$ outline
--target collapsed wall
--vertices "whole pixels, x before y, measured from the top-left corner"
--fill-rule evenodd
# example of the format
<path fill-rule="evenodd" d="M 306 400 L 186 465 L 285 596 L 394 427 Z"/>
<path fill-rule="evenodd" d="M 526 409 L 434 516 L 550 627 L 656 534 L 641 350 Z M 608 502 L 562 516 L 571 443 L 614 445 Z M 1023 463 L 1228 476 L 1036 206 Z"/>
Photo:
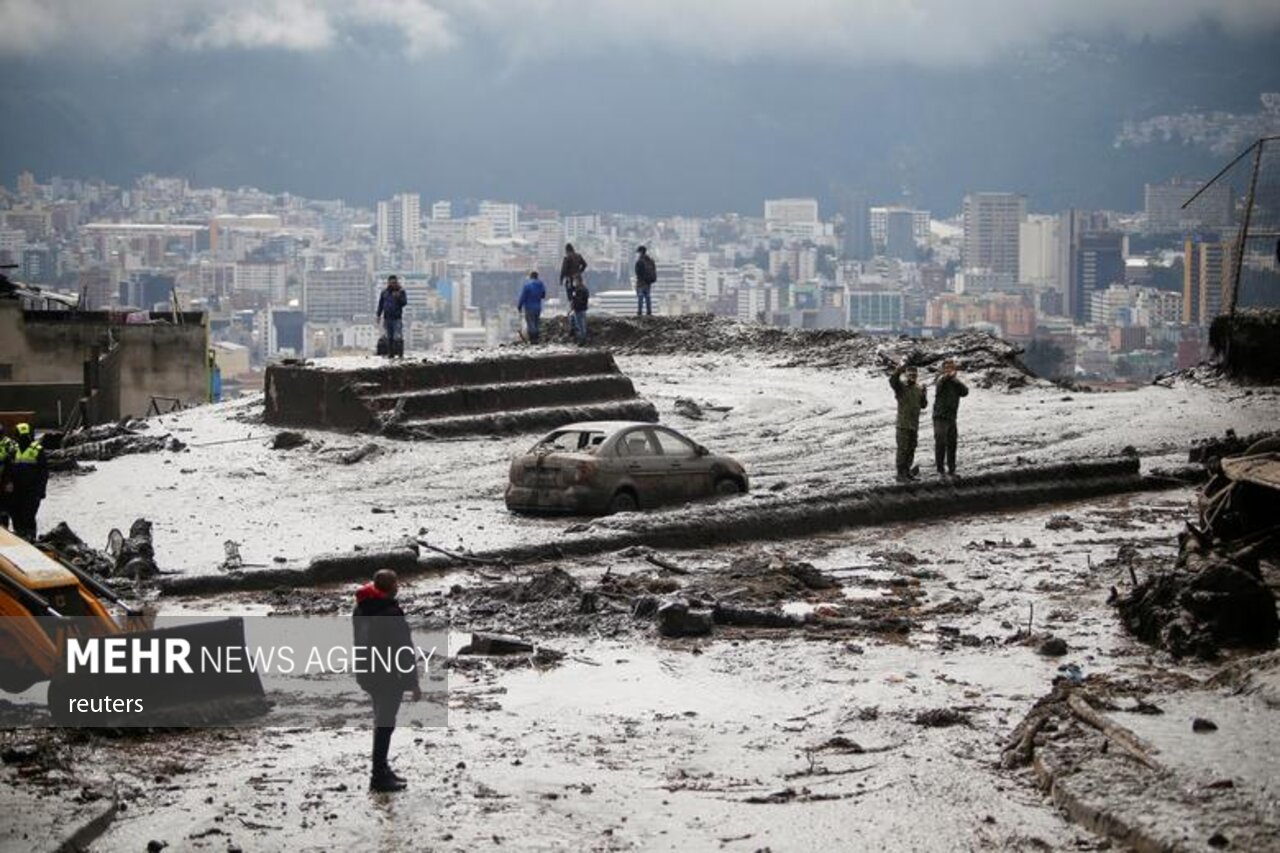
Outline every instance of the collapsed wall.
<path fill-rule="evenodd" d="M 621 373 L 612 355 L 605 350 L 574 352 L 521 353 L 468 359 L 426 360 L 391 364 L 370 360 L 323 363 L 287 362 L 267 367 L 264 401 L 266 422 L 276 425 L 376 432 L 403 438 L 428 438 L 486 432 L 544 429 L 579 420 L 658 420 L 654 405 L 638 397 L 632 381 Z"/>

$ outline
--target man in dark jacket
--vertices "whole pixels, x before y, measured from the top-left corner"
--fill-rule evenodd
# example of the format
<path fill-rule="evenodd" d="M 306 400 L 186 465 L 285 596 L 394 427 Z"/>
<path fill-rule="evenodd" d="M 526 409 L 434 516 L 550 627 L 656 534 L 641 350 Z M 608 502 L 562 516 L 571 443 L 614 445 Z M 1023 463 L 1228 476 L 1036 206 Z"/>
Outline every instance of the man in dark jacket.
<path fill-rule="evenodd" d="M 921 413 L 928 405 L 926 390 L 917 383 L 917 373 L 915 368 L 907 368 L 905 363 L 894 370 L 888 380 L 897 400 L 897 427 L 896 431 L 897 449 L 896 457 L 897 479 L 903 481 L 914 479 L 918 473 L 918 466 L 913 465 L 917 443 L 920 417 Z"/>
<path fill-rule="evenodd" d="M 388 345 L 387 356 L 392 357 L 403 357 L 404 351 L 403 328 L 402 318 L 404 309 L 407 303 L 407 295 L 401 286 L 397 276 L 390 275 L 385 290 L 380 293 L 376 315 L 383 326 Z"/>
<path fill-rule="evenodd" d="M 372 582 L 360 587 L 356 594 L 357 603 L 353 613 L 354 647 L 368 662 L 357 675 L 357 682 L 372 698 L 374 713 L 374 732 L 370 789 L 377 791 L 399 791 L 406 787 L 405 780 L 393 772 L 388 761 L 389 745 L 404 692 L 410 692 L 414 701 L 421 699 L 417 670 L 417 650 L 413 645 L 411 632 L 404 614 L 396 599 L 398 580 L 394 571 L 385 569 L 377 572 Z"/>
<path fill-rule="evenodd" d="M 942 372 L 935 386 L 935 400 L 933 414 L 933 426 L 935 442 L 935 461 L 938 474 L 954 476 L 956 471 L 957 431 L 957 418 L 960 399 L 969 393 L 969 389 L 958 377 L 958 365 L 955 360 L 949 359 L 944 362 Z"/>
<path fill-rule="evenodd" d="M 0 529 L 8 530 L 10 522 L 10 497 L 3 490 L 6 469 L 12 458 L 16 455 L 18 448 L 17 443 L 6 434 L 4 424 L 0 422 Z"/>
<path fill-rule="evenodd" d="M 560 273 L 560 280 L 566 294 L 567 301 L 571 302 L 575 286 L 583 282 L 583 275 L 587 267 L 587 261 L 576 251 L 571 243 L 566 243 L 564 256 Z"/>
<path fill-rule="evenodd" d="M 6 511 L 11 515 L 15 534 L 33 542 L 37 535 L 37 516 L 40 504 L 45 497 L 48 479 L 48 468 L 47 457 L 40 441 L 36 440 L 31 426 L 27 423 L 19 423 L 16 427 L 16 440 L 9 452 L 0 475 L 0 491 Z"/>
<path fill-rule="evenodd" d="M 586 343 L 587 331 L 586 320 L 590 294 L 588 288 L 580 278 L 571 290 L 570 297 L 571 314 L 569 319 L 578 345 L 583 347 Z"/>
<path fill-rule="evenodd" d="M 638 247 L 636 251 L 638 256 L 634 269 L 636 282 L 637 304 L 637 316 L 645 315 L 652 316 L 651 289 L 657 278 L 656 263 L 648 253 L 644 245 Z"/>

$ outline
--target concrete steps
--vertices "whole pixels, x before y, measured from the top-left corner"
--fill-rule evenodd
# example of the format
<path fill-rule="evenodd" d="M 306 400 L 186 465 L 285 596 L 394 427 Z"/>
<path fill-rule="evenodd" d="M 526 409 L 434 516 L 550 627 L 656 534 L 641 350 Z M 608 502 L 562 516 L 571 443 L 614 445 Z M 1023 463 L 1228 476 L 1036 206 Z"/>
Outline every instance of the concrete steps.
<path fill-rule="evenodd" d="M 656 408 L 638 397 L 630 379 L 621 373 L 611 354 L 603 349 L 576 352 L 520 353 L 397 363 L 368 359 L 368 365 L 287 362 L 267 368 L 264 418 L 269 424 L 375 432 L 407 438 L 425 438 L 502 431 L 540 430 L 579 420 L 596 419 L 657 420 Z"/>

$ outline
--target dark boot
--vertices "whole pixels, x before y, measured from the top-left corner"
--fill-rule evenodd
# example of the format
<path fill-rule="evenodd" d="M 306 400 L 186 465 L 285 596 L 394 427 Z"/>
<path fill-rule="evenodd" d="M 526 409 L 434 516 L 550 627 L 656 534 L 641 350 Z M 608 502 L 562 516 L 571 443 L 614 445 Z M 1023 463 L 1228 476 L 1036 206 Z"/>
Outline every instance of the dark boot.
<path fill-rule="evenodd" d="M 406 782 L 393 774 L 389 770 L 381 773 L 376 773 L 371 776 L 369 790 L 375 792 L 396 792 L 404 790 L 407 786 Z"/>

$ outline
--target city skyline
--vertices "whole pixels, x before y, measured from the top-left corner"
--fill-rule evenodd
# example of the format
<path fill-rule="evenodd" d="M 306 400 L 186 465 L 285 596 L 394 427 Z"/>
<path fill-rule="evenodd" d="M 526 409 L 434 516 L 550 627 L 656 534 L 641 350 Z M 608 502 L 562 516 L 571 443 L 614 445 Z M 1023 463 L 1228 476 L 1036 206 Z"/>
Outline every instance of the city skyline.
<path fill-rule="evenodd" d="M 803 195 L 832 210 L 856 190 L 883 202 L 946 212 L 972 191 L 1015 191 L 1025 194 L 1032 209 L 1138 208 L 1143 184 L 1176 175 L 1204 176 L 1260 132 L 1280 127 L 1280 66 L 1272 50 L 1280 13 L 1265 3 L 1116 3 L 1084 13 L 1071 4 L 1043 4 L 1035 12 L 998 0 L 975 4 L 919 4 L 914 17 L 893 5 L 873 8 L 813 0 L 781 12 L 768 5 L 705 3 L 680 14 L 670 2 L 503 4 L 502 15 L 470 2 L 265 3 L 128 2 L 129 15 L 65 3 L 0 2 L 1 162 L 48 174 L 93 175 L 118 184 L 146 172 L 183 176 L 195 185 L 255 187 L 369 205 L 409 188 L 429 198 L 522 198 L 559 210 L 628 210 L 654 215 L 752 209 L 757 198 Z"/>

